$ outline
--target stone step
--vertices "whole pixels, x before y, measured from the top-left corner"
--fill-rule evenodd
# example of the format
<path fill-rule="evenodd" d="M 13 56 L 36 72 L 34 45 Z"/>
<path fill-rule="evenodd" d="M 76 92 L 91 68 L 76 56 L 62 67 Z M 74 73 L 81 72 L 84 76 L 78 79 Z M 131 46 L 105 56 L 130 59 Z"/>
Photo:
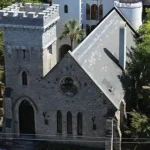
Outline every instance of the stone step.
<path fill-rule="evenodd" d="M 14 139 L 13 144 L 11 148 L 11 150 L 38 150 L 38 145 L 36 141 L 32 140 L 27 140 L 17 139 L 19 140 L 15 140 Z"/>

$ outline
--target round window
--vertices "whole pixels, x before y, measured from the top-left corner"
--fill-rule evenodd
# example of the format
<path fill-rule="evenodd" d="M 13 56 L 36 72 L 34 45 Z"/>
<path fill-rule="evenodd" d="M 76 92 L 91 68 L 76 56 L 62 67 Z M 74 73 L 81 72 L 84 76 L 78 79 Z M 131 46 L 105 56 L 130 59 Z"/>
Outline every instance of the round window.
<path fill-rule="evenodd" d="M 76 94 L 77 92 L 77 87 L 73 79 L 69 77 L 64 77 L 66 78 L 61 79 L 60 83 L 61 89 L 66 95 L 71 96 Z"/>

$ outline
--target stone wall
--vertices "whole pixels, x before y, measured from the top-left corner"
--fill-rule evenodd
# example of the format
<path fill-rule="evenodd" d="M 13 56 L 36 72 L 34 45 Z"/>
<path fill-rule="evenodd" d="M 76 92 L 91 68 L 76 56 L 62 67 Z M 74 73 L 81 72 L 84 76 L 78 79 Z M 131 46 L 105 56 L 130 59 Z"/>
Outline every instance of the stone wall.
<path fill-rule="evenodd" d="M 97 146 L 101 147 L 105 147 L 105 142 L 100 142 L 105 140 L 99 137 L 105 137 L 106 133 L 106 128 L 104 125 L 106 121 L 107 114 L 110 109 L 114 109 L 114 106 L 110 102 L 93 82 L 73 59 L 69 54 L 57 65 L 43 78 L 37 75 L 35 76 L 29 73 L 28 72 L 28 77 L 30 81 L 29 86 L 25 87 L 20 84 L 14 84 L 22 81 L 18 81 L 20 75 L 16 73 L 16 79 L 12 80 L 13 90 L 12 98 L 13 118 L 13 132 L 19 133 L 19 122 L 18 113 L 19 105 L 22 100 L 26 99 L 33 104 L 34 110 L 35 110 L 36 134 L 48 135 L 47 137 L 51 139 L 66 139 L 78 140 L 77 129 L 77 113 L 80 112 L 83 114 L 83 136 L 80 136 L 80 141 L 85 140 L 90 142 L 85 142 L 89 145 Z M 61 90 L 60 85 L 61 79 L 68 76 L 73 79 L 77 87 L 77 93 L 73 96 L 68 96 Z M 73 121 L 73 134 L 68 137 L 67 130 L 67 126 L 66 115 L 69 110 L 72 114 L 73 118 L 72 123 Z M 61 135 L 57 133 L 57 111 L 60 110 L 62 114 L 63 122 L 63 131 Z M 45 119 L 48 119 L 48 124 L 45 124 Z M 96 129 L 92 129 L 94 124 L 96 125 Z M 45 118 L 43 115 L 44 111 L 46 114 Z M 85 144 L 83 141 L 79 144 Z M 93 123 L 92 118 L 95 118 Z M 74 141 L 73 143 L 79 143 L 75 141 Z M 91 141 L 98 141 L 92 143 Z"/>

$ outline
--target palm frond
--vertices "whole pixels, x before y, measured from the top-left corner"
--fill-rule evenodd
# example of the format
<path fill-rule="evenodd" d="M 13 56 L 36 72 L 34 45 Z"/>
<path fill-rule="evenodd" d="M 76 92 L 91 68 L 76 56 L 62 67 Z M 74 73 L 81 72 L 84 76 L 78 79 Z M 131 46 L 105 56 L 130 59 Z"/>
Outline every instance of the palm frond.
<path fill-rule="evenodd" d="M 80 27 L 77 21 L 75 20 L 70 20 L 69 22 L 64 25 L 62 34 L 63 35 L 59 38 L 62 39 L 67 37 L 70 38 L 71 41 L 75 41 L 78 42 L 82 41 L 85 37 L 86 35 L 84 30 L 80 28 Z"/>

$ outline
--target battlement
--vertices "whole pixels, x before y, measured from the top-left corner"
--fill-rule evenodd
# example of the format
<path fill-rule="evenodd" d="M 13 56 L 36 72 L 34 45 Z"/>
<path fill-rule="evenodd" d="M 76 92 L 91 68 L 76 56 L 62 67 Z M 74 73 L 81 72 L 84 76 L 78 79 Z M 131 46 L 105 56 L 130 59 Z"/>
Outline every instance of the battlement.
<path fill-rule="evenodd" d="M 122 1 L 122 2 L 114 1 L 114 6 L 118 8 L 123 15 L 130 23 L 135 30 L 138 30 L 139 28 L 142 24 L 142 12 L 143 6 L 142 1 L 139 1 L 137 0 L 137 3 L 136 0 L 132 1 L 136 3 L 129 3 L 129 0 L 127 0 L 125 3 L 125 0 L 124 0 L 124 3 L 122 3 L 123 1 L 123 0 Z"/>
<path fill-rule="evenodd" d="M 133 1 L 131 4 L 130 1 L 123 2 L 122 0 L 122 2 L 114 1 L 114 6 L 119 7 L 132 8 L 136 8 L 140 7 L 141 9 L 142 5 L 142 2 L 137 0 L 137 3 L 135 0 L 133 4 Z"/>
<path fill-rule="evenodd" d="M 21 3 L 16 3 L 9 6 L 6 8 L 2 8 L 4 9 L 0 10 L 0 15 L 1 21 L 0 19 L 0 24 L 5 24 L 22 25 L 30 25 L 43 26 L 55 19 L 58 18 L 57 21 L 59 18 L 59 5 L 53 4 L 51 7 L 49 4 L 45 4 L 35 3 L 36 4 L 29 3 L 25 3 L 24 5 Z"/>
<path fill-rule="evenodd" d="M 143 1 L 141 0 L 119 0 L 120 3 L 137 3 Z"/>

